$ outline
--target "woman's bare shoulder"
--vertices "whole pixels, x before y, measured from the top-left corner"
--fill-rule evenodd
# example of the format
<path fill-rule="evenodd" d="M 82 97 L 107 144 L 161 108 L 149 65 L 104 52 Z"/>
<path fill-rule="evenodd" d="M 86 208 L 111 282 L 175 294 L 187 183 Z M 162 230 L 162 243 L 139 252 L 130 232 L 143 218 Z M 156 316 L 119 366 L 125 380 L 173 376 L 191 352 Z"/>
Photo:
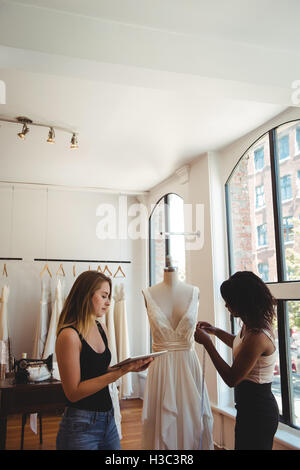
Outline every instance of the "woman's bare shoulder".
<path fill-rule="evenodd" d="M 72 344 L 76 345 L 81 343 L 78 333 L 74 328 L 69 327 L 65 327 L 58 334 L 56 343 L 59 344 Z"/>
<path fill-rule="evenodd" d="M 245 340 L 247 337 L 247 340 L 255 344 L 264 344 L 268 343 L 269 339 L 268 338 L 262 329 L 257 328 L 253 328 L 251 329 L 247 329 L 245 335 Z"/>

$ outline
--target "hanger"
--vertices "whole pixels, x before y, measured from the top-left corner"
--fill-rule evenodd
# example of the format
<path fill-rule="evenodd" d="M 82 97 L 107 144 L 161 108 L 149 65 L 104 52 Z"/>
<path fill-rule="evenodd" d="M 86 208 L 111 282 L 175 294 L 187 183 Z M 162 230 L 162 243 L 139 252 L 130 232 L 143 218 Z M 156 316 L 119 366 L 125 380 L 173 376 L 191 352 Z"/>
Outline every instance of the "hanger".
<path fill-rule="evenodd" d="M 63 266 L 64 265 L 60 264 L 59 268 L 56 273 L 56 275 L 58 275 L 60 271 L 61 271 L 64 277 L 65 277 L 65 273 L 63 267 Z"/>
<path fill-rule="evenodd" d="M 98 265 L 97 270 L 98 272 L 103 273 L 103 272 L 100 265 Z"/>
<path fill-rule="evenodd" d="M 46 264 L 43 269 L 41 273 L 40 274 L 41 277 L 44 273 L 46 269 L 47 270 L 50 277 L 52 278 L 52 275 L 48 266 L 48 264 Z"/>
<path fill-rule="evenodd" d="M 73 265 L 73 276 L 76 277 L 75 265 Z"/>
<path fill-rule="evenodd" d="M 3 271 L 2 275 L 6 275 L 6 277 L 8 277 L 7 268 L 6 264 L 4 264 Z"/>
<path fill-rule="evenodd" d="M 112 273 L 109 269 L 107 265 L 106 265 L 103 272 L 104 275 L 107 270 L 109 274 L 111 277 L 112 275 Z"/>
<path fill-rule="evenodd" d="M 114 278 L 118 277 L 122 277 L 126 278 L 126 276 L 122 269 L 120 265 L 119 266 L 115 274 L 114 273 Z M 121 276 L 117 276 L 118 272 L 121 272 L 122 275 Z"/>

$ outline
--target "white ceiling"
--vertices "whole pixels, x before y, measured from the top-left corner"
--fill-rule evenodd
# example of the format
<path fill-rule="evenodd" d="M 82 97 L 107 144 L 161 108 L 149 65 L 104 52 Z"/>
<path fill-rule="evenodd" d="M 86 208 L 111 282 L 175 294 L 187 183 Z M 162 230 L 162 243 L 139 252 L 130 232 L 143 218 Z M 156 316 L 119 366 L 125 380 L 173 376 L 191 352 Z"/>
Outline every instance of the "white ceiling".
<path fill-rule="evenodd" d="M 300 8 L 299 1 L 239 0 L 216 1 L 180 0 L 29 0 L 15 1 L 0 0 L 0 79 L 5 81 L 7 90 L 6 105 L 0 105 L 0 115 L 12 117 L 23 115 L 40 122 L 66 127 L 79 132 L 79 150 L 68 150 L 69 136 L 57 131 L 55 146 L 45 143 L 47 130 L 33 128 L 24 142 L 16 138 L 17 127 L 2 123 L 0 130 L 0 180 L 93 187 L 104 187 L 119 190 L 146 191 L 188 162 L 205 152 L 223 147 L 261 124 L 291 105 L 291 82 L 300 78 L 299 29 L 297 24 Z"/>

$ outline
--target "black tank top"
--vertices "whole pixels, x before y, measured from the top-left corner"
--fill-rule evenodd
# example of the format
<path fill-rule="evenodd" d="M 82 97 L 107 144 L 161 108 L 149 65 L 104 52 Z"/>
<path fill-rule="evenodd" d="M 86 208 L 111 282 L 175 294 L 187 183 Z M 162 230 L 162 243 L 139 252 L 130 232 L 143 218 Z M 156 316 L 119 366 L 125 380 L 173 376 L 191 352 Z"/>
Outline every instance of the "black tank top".
<path fill-rule="evenodd" d="M 106 335 L 102 327 L 99 322 L 96 322 L 105 345 L 105 349 L 103 353 L 97 353 L 85 340 L 75 327 L 69 326 L 77 332 L 80 338 L 82 345 L 80 356 L 81 381 L 91 379 L 102 375 L 106 373 L 111 360 L 111 353 L 108 347 L 108 343 Z M 67 398 L 67 406 L 80 409 L 92 411 L 100 411 L 104 412 L 112 409 L 112 403 L 108 385 L 94 394 L 93 394 L 82 399 L 76 402 L 70 402 Z"/>

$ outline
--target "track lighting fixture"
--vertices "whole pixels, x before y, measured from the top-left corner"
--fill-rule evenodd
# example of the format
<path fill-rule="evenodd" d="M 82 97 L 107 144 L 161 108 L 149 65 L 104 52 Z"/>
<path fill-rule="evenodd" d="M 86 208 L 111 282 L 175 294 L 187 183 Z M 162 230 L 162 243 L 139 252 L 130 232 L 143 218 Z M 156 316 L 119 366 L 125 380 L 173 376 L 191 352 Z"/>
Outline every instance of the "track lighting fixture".
<path fill-rule="evenodd" d="M 28 126 L 34 126 L 45 127 L 49 129 L 47 141 L 49 143 L 55 143 L 55 131 L 54 129 L 69 133 L 72 135 L 70 148 L 74 149 L 79 147 L 78 146 L 77 134 L 72 130 L 55 126 L 55 127 L 48 124 L 45 124 L 34 122 L 30 119 L 26 117 L 21 116 L 14 119 L 12 119 L 0 116 L 0 121 L 19 124 L 23 124 L 22 131 L 17 134 L 22 140 L 25 140 L 25 136 L 29 133 L 30 130 Z"/>
<path fill-rule="evenodd" d="M 71 143 L 70 148 L 73 149 L 77 149 L 78 147 L 77 137 L 75 133 L 74 132 L 71 139 Z"/>
<path fill-rule="evenodd" d="M 55 133 L 53 128 L 52 126 L 49 130 L 47 142 L 50 143 L 55 143 Z"/>
<path fill-rule="evenodd" d="M 17 117 L 17 122 L 18 122 L 24 125 L 23 126 L 22 131 L 17 135 L 23 140 L 24 140 L 27 133 L 29 133 L 30 128 L 29 130 L 28 124 L 32 124 L 32 121 L 29 119 L 25 117 Z"/>
<path fill-rule="evenodd" d="M 21 132 L 19 133 L 18 134 L 19 137 L 24 140 L 26 135 L 29 131 L 29 129 L 27 125 L 28 124 L 23 124 L 23 127 Z"/>

